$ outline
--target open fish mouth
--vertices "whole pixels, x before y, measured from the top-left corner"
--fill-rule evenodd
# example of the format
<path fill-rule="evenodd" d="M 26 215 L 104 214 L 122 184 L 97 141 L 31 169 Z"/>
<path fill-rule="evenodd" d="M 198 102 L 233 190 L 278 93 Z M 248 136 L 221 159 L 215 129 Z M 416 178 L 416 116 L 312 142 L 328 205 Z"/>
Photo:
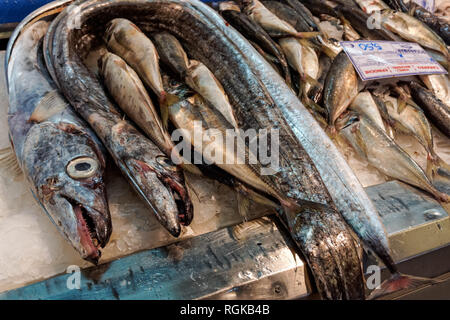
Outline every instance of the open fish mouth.
<path fill-rule="evenodd" d="M 111 234 L 111 229 L 110 222 L 98 211 L 86 205 L 80 203 L 73 199 L 66 196 L 63 196 L 71 206 L 76 220 L 76 229 L 79 236 L 80 247 L 82 258 L 97 265 L 101 255 L 100 248 L 104 248 L 108 242 Z"/>
<path fill-rule="evenodd" d="M 166 162 L 160 164 L 161 161 L 171 161 L 164 157 L 156 158 L 156 165 L 151 165 L 136 159 L 129 159 L 125 161 L 128 171 L 136 173 L 132 176 L 139 179 L 141 183 L 135 183 L 140 186 L 139 191 L 147 203 L 152 209 L 160 222 L 174 237 L 178 237 L 181 233 L 181 225 L 188 226 L 191 222 L 193 218 L 193 206 L 186 188 L 183 184 L 182 175 L 178 168 Z"/>

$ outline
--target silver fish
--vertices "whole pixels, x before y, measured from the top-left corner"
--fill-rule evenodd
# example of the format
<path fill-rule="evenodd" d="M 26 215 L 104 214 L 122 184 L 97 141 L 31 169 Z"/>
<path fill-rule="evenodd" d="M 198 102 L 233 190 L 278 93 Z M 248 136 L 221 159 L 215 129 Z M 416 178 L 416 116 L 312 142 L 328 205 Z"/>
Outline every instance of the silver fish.
<path fill-rule="evenodd" d="M 213 73 L 202 63 L 192 59 L 185 79 L 186 83 L 219 111 L 226 119 L 226 120 L 236 128 L 239 127 L 234 114 L 233 109 L 223 88 L 219 81 L 215 77 Z"/>
<path fill-rule="evenodd" d="M 165 98 L 165 94 L 162 83 L 161 75 L 159 69 L 159 57 L 156 48 L 150 39 L 134 24 L 130 20 L 118 18 L 109 22 L 105 35 L 105 39 L 109 50 L 122 58 L 136 71 L 147 86 L 153 90 L 155 94 L 159 97 L 162 102 Z"/>
<path fill-rule="evenodd" d="M 406 40 L 416 42 L 425 47 L 439 52 L 449 59 L 450 55 L 446 43 L 432 30 L 425 24 L 413 17 L 405 13 L 390 10 L 386 10 L 382 13 L 383 25 L 389 30 L 390 30 Z"/>
<path fill-rule="evenodd" d="M 63 236 L 80 254 L 83 258 L 96 264 L 101 256 L 100 247 L 106 246 L 112 231 L 112 227 L 103 178 L 105 166 L 105 159 L 97 139 L 85 122 L 78 118 L 67 102 L 58 92 L 46 69 L 40 44 L 48 28 L 48 22 L 38 21 L 24 28 L 20 36 L 16 39 L 8 66 L 9 92 L 10 105 L 8 113 L 8 121 L 11 142 L 20 166 L 30 184 L 33 195 Z"/>
<path fill-rule="evenodd" d="M 365 158 L 373 166 L 385 175 L 417 187 L 430 193 L 438 200 L 448 202 L 449 196 L 437 190 L 419 165 L 402 149 L 381 129 L 370 120 L 363 116 L 356 122 L 345 128 L 341 131 L 346 138 L 361 157 Z"/>

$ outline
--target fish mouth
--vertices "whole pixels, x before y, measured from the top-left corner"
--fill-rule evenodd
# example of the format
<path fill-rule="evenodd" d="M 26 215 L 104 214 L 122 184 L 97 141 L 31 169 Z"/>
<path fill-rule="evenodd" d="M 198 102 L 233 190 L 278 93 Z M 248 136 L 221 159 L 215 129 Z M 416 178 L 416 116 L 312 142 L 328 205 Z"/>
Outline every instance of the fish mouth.
<path fill-rule="evenodd" d="M 193 216 L 193 206 L 183 180 L 181 173 L 178 168 L 170 170 L 158 165 L 151 165 L 136 159 L 127 159 L 125 162 L 128 172 L 137 173 L 130 176 L 136 189 L 152 209 L 158 220 L 172 236 L 177 237 L 181 234 L 181 225 L 187 226 L 191 223 Z M 169 196 L 169 199 L 165 199 L 163 204 L 160 200 L 163 193 Z"/>
<path fill-rule="evenodd" d="M 181 225 L 185 226 L 189 226 L 192 221 L 193 217 L 193 207 L 186 188 L 179 180 L 171 177 L 163 177 L 162 182 L 168 187 L 171 192 L 177 206 L 178 210 L 178 218 Z"/>
<path fill-rule="evenodd" d="M 76 227 L 81 247 L 81 252 L 82 258 L 96 265 L 97 265 L 101 255 L 100 248 L 104 248 L 108 242 L 111 234 L 111 223 L 110 219 L 105 218 L 103 214 L 97 210 L 89 206 L 82 204 L 75 200 L 66 196 L 63 196 L 71 205 L 77 223 Z"/>

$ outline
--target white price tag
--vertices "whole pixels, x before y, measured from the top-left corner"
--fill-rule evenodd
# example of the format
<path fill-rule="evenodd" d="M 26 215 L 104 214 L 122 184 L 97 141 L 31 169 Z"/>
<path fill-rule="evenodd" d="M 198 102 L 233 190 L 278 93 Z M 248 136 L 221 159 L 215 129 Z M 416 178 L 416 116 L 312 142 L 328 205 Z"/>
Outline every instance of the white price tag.
<path fill-rule="evenodd" d="M 415 43 L 384 41 L 343 41 L 341 45 L 353 64 L 361 78 L 364 81 L 376 79 L 408 76 L 413 75 L 438 74 L 446 74 L 447 72 L 442 66 L 431 57 L 428 54 L 421 46 Z"/>

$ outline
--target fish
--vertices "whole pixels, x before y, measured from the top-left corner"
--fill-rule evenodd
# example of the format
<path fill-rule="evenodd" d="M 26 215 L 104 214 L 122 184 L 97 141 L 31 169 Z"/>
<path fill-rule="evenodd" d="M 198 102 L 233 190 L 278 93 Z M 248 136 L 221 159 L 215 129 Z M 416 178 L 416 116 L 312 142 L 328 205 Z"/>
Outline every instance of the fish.
<path fill-rule="evenodd" d="M 424 23 L 430 28 L 437 34 L 438 34 L 447 45 L 450 45 L 450 26 L 448 22 L 444 19 L 430 12 L 423 7 L 417 4 L 413 3 L 410 5 L 414 6 L 410 11 L 412 10 L 415 18 Z"/>
<path fill-rule="evenodd" d="M 261 25 L 270 36 L 274 38 L 287 37 L 303 38 L 307 38 L 314 37 L 320 34 L 317 32 L 299 32 L 291 25 L 287 22 L 279 18 L 262 4 L 259 0 L 240 0 L 239 2 L 243 8 L 243 12 L 249 16 L 253 20 L 257 23 Z"/>
<path fill-rule="evenodd" d="M 449 107 L 450 107 L 450 81 L 448 75 L 442 74 L 435 74 L 431 75 L 425 75 L 420 77 L 423 82 L 429 90 L 433 92 L 435 96 Z"/>
<path fill-rule="evenodd" d="M 108 151 L 115 163 L 160 223 L 172 236 L 177 237 L 181 234 L 181 225 L 189 225 L 193 217 L 193 209 L 188 190 L 185 185 L 183 173 L 157 146 L 134 127 L 129 121 L 125 120 L 120 112 L 106 94 L 98 79 L 88 69 L 83 63 L 80 57 L 84 55 L 83 49 L 89 48 L 88 43 L 82 46 L 76 45 L 77 41 L 69 36 L 78 26 L 71 19 L 87 18 L 78 12 L 79 7 L 75 5 L 66 9 L 66 13 L 55 28 L 54 39 L 47 42 L 53 47 L 47 51 L 52 52 L 52 63 L 46 66 L 54 68 L 55 80 L 61 91 L 77 112 L 93 129 Z M 85 24 L 94 28 L 100 25 Z M 101 26 L 105 25 L 112 17 L 108 18 Z M 92 39 L 79 34 L 84 39 Z M 89 34 L 89 26 L 85 31 Z M 103 31 L 97 30 L 102 35 Z"/>
<path fill-rule="evenodd" d="M 319 60 L 315 51 L 308 44 L 302 43 L 299 39 L 293 38 L 283 38 L 279 40 L 280 46 L 284 52 L 291 67 L 299 73 L 300 77 L 299 92 L 299 96 L 306 97 L 309 91 L 313 85 L 317 85 L 317 79 L 319 75 Z"/>
<path fill-rule="evenodd" d="M 221 2 L 219 9 L 221 14 L 225 19 L 229 23 L 237 30 L 243 34 L 248 39 L 253 42 L 267 52 L 277 58 L 282 68 L 287 85 L 291 85 L 291 77 L 286 58 L 278 45 L 260 25 L 251 20 L 248 16 L 241 12 L 239 7 L 232 2 Z"/>
<path fill-rule="evenodd" d="M 385 1 L 389 6 L 391 8 L 397 11 L 405 12 L 405 13 L 409 11 L 409 6 L 402 0 L 385 0 Z"/>
<path fill-rule="evenodd" d="M 332 132 L 335 123 L 339 116 L 347 109 L 358 93 L 358 79 L 354 67 L 345 52 L 341 52 L 334 60 L 326 78 L 325 83 L 323 97 L 325 106 L 328 111 L 328 122 Z"/>
<path fill-rule="evenodd" d="M 434 95 L 431 91 L 426 89 L 416 82 L 412 81 L 408 84 L 411 90 L 411 94 L 414 100 L 422 109 L 429 120 L 445 135 L 450 138 L 450 107 L 443 102 Z"/>
<path fill-rule="evenodd" d="M 302 105 L 282 79 L 257 53 L 242 36 L 228 28 L 212 9 L 196 1 L 192 0 L 197 10 L 201 11 L 208 20 L 226 34 L 226 38 L 231 40 L 238 49 L 231 54 L 222 54 L 221 57 L 226 57 L 227 63 L 237 60 L 232 73 L 230 68 L 216 70 L 216 75 L 226 89 L 235 91 L 238 87 L 232 85 L 233 76 L 242 73 L 236 71 L 250 68 L 272 99 L 273 107 L 264 107 L 265 99 L 257 98 L 248 104 L 244 100 L 240 100 L 241 113 L 237 113 L 237 117 L 245 117 L 247 128 L 257 128 L 268 121 L 266 118 L 280 120 L 288 125 L 285 129 L 283 125 L 279 128 L 292 132 L 286 138 L 291 136 L 295 140 L 288 140 L 298 146 L 291 152 L 282 152 L 286 142 L 284 136 L 280 141 L 281 154 L 291 155 L 289 160 L 283 163 L 296 166 L 306 162 L 298 162 L 298 157 L 292 157 L 297 151 L 304 150 L 314 165 L 315 170 L 320 173 L 321 179 L 339 212 L 348 224 L 362 241 L 381 259 L 391 274 L 390 278 L 381 284 L 380 288 L 371 293 L 371 297 L 376 297 L 401 288 L 410 288 L 422 284 L 431 284 L 432 280 L 401 274 L 391 256 L 387 236 L 376 209 L 342 155 L 306 108 Z M 212 55 L 204 58 L 211 59 L 209 66 L 218 65 L 218 60 L 214 61 L 217 55 Z M 255 94 L 258 87 L 257 83 L 253 82 L 251 94 Z M 298 183 L 297 186 L 305 185 L 311 191 L 311 178 L 307 184 Z M 240 97 L 237 93 L 229 97 Z M 196 47 L 192 45 L 191 50 L 195 51 Z M 251 98 L 245 93 L 242 97 Z M 316 272 L 321 275 L 328 272 Z M 218 46 L 223 53 L 223 46 Z M 201 51 L 196 52 L 201 56 Z"/>
<path fill-rule="evenodd" d="M 412 286 L 414 277 L 400 274 L 391 256 L 386 234 L 375 208 L 345 160 L 317 123 L 280 76 L 240 34 L 227 26 L 223 19 L 211 8 L 199 1 L 121 0 L 112 1 L 102 0 L 87 0 L 76 4 L 77 15 L 64 22 L 65 27 L 59 33 L 57 44 L 66 50 L 55 52 L 60 67 L 76 66 L 77 71 L 82 61 L 76 59 L 74 40 L 99 28 L 119 14 L 134 21 L 147 33 L 160 29 L 176 34 L 190 55 L 207 66 L 223 86 L 229 97 L 234 110 L 239 124 L 243 124 L 242 129 L 280 129 L 280 170 L 271 177 L 283 194 L 292 199 L 322 204 L 340 220 L 340 214 L 356 233 L 380 258 L 393 275 L 382 287 L 389 290 Z M 303 252 L 316 278 L 322 279 L 327 282 L 315 281 L 322 298 L 338 297 L 350 299 L 355 298 L 361 299 L 365 294 L 361 291 L 363 284 L 361 265 L 355 246 L 345 245 L 332 245 L 333 233 L 328 233 L 330 240 L 326 242 L 327 250 L 322 251 L 312 250 Z M 309 238 L 299 235 L 291 218 L 287 220 L 288 229 L 297 242 L 311 240 L 321 241 L 323 226 L 312 225 L 308 232 Z M 339 236 L 355 244 L 348 230 L 340 229 Z M 62 72 L 59 76 L 80 78 L 80 72 Z M 59 83 L 69 82 L 71 89 L 79 82 L 60 78 Z M 75 19 L 84 28 L 75 30 L 72 26 Z M 94 96 L 102 89 L 96 88 L 90 93 Z M 76 109 L 82 111 L 81 104 L 73 103 Z M 94 24 L 85 23 L 89 18 L 98 22 Z M 333 230 L 333 226 L 327 223 L 327 230 Z M 80 112 L 84 117 L 88 117 L 89 112 Z M 323 256 L 325 263 L 317 263 Z M 303 243 L 296 243 L 300 248 Z M 104 107 L 109 104 L 99 104 Z"/>
<path fill-rule="evenodd" d="M 173 71 L 180 79 L 184 79 L 188 72 L 190 65 L 189 59 L 181 44 L 176 37 L 171 34 L 167 32 L 158 32 L 152 34 L 152 37 L 161 61 Z"/>
<path fill-rule="evenodd" d="M 185 141 L 190 141 L 196 151 L 202 154 L 206 163 L 215 165 L 254 188 L 280 200 L 280 202 L 284 200 L 279 190 L 269 180 L 265 180 L 260 176 L 257 164 L 251 166 L 248 159 L 252 156 L 256 161 L 256 156 L 250 153 L 247 147 L 242 150 L 242 155 L 236 152 L 235 147 L 230 148 L 220 137 L 214 138 L 214 131 L 208 132 L 211 136 L 203 139 L 196 139 L 195 130 L 217 130 L 221 137 L 226 137 L 226 131 L 234 129 L 214 107 L 209 107 L 207 102 L 201 96 L 195 95 L 169 107 L 169 113 L 171 121 L 178 129 L 182 129 L 183 135 Z M 235 146 L 245 146 L 243 138 L 237 133 Z M 202 153 L 202 150 L 214 150 L 214 155 Z M 201 124 L 200 128 L 195 125 Z"/>
<path fill-rule="evenodd" d="M 181 44 L 177 39 L 166 32 L 155 34 L 160 52 L 164 51 L 164 63 L 168 66 L 177 74 L 194 90 L 200 94 L 219 110 L 229 122 L 237 128 L 238 125 L 233 114 L 232 108 L 222 86 L 206 66 L 199 61 L 189 60 Z"/>
<path fill-rule="evenodd" d="M 110 52 L 106 52 L 99 60 L 99 66 L 101 77 L 109 92 L 123 112 L 133 120 L 146 134 L 159 149 L 165 153 L 168 157 L 172 156 L 172 152 L 174 145 L 169 134 L 164 128 L 161 120 L 142 82 L 136 72 L 120 57 Z"/>
<path fill-rule="evenodd" d="M 329 56 L 324 54 L 320 56 L 319 61 L 319 77 L 317 81 L 318 85 L 313 86 L 310 91 L 309 93 L 309 97 L 313 102 L 317 104 L 321 102 L 322 101 L 324 84 L 330 68 L 332 64 L 332 60 Z"/>
<path fill-rule="evenodd" d="M 390 9 L 390 7 L 385 3 L 381 0 L 355 0 L 355 1 L 364 12 L 368 14 L 371 14 L 378 11 L 379 12 L 384 11 L 382 10 Z"/>
<path fill-rule="evenodd" d="M 425 24 L 413 17 L 405 13 L 390 10 L 386 10 L 381 13 L 383 27 L 388 29 L 397 34 L 405 40 L 416 42 L 422 46 L 439 52 L 443 54 L 448 60 L 450 56 L 446 43 L 432 30 Z"/>
<path fill-rule="evenodd" d="M 394 127 L 401 132 L 414 136 L 425 149 L 427 152 L 427 165 L 426 172 L 429 179 L 432 181 L 434 176 L 441 164 L 441 160 L 434 150 L 434 144 L 431 126 L 422 110 L 412 105 L 406 104 L 403 110 L 399 110 L 398 100 L 389 96 L 384 98 L 389 115 L 396 123 Z"/>
<path fill-rule="evenodd" d="M 162 81 L 159 66 L 159 55 L 153 43 L 137 26 L 127 19 L 118 18 L 112 20 L 108 23 L 105 35 L 105 40 L 109 50 L 122 58 L 136 71 L 147 86 L 149 86 L 162 102 L 166 99 L 166 94 L 163 89 Z"/>
<path fill-rule="evenodd" d="M 280 19 L 286 22 L 295 28 L 298 32 L 309 32 L 316 31 L 322 33 L 318 26 L 314 23 L 315 29 L 303 18 L 308 13 L 299 14 L 296 10 L 292 10 L 289 6 L 277 1 L 263 1 L 262 3 L 272 12 Z M 312 37 L 308 46 L 312 46 L 319 49 L 329 56 L 333 58 L 340 52 L 340 48 L 336 48 L 328 39 L 324 39 L 323 35 L 317 35 L 316 37 Z M 303 9 L 307 10 L 306 8 Z"/>
<path fill-rule="evenodd" d="M 424 50 L 428 53 L 427 54 L 437 62 L 443 66 L 446 70 L 450 70 L 449 68 L 450 68 L 449 62 L 446 56 L 445 56 L 441 53 L 434 50 L 429 49 L 425 48 Z"/>
<path fill-rule="evenodd" d="M 302 0 L 301 3 L 314 15 L 318 17 L 322 14 L 326 14 L 330 16 L 337 17 L 338 17 L 338 12 L 334 9 L 340 5 L 337 3 L 326 0 Z M 297 0 L 293 0 L 291 1 L 295 1 Z"/>
<path fill-rule="evenodd" d="M 356 7 L 337 6 L 335 9 L 339 17 L 340 16 L 344 16 L 351 24 L 354 29 L 362 36 L 366 39 L 371 40 L 379 40 L 396 41 L 400 41 L 400 38 L 395 34 L 389 30 L 386 26 L 382 24 L 369 28 L 370 22 L 372 23 L 371 16 L 360 9 Z"/>
<path fill-rule="evenodd" d="M 378 110 L 384 122 L 384 126 L 389 137 L 390 137 L 395 140 L 395 136 L 393 128 L 395 124 L 395 120 L 391 117 L 389 113 L 385 102 L 382 97 L 374 93 L 372 97 L 376 104 L 378 108 Z"/>
<path fill-rule="evenodd" d="M 360 156 L 365 159 L 374 167 L 387 176 L 401 181 L 414 186 L 427 192 L 434 196 L 438 201 L 449 202 L 450 200 L 449 196 L 437 190 L 419 165 L 379 127 L 366 117 L 362 116 L 358 120 L 340 131 Z"/>
<path fill-rule="evenodd" d="M 294 9 L 309 26 L 312 31 L 320 31 L 320 27 L 319 26 L 316 22 L 313 15 L 309 9 L 301 2 L 296 0 L 284 0 L 288 5 Z"/>
<path fill-rule="evenodd" d="M 264 0 L 261 1 L 263 5 L 280 19 L 288 23 L 295 28 L 298 32 L 306 32 L 319 31 L 318 29 L 314 29 L 310 26 L 308 22 L 304 20 L 303 16 L 299 14 L 296 10 L 289 6 L 281 2 L 275 1 Z"/>
<path fill-rule="evenodd" d="M 349 235 L 345 225 L 336 211 L 325 205 L 306 201 L 302 201 L 299 208 L 300 214 L 295 217 L 293 226 L 288 218 L 283 219 L 285 224 L 292 227 L 295 237 L 294 239 L 306 256 L 309 262 L 320 291 L 329 291 L 327 297 L 333 299 L 341 299 L 345 297 L 364 298 L 364 288 L 356 277 L 353 283 L 346 283 L 341 279 L 342 269 L 347 263 L 328 246 L 336 246 L 341 249 L 345 244 L 349 260 L 359 264 L 357 247 Z M 195 121 L 199 122 L 207 129 L 214 129 L 225 135 L 226 130 L 235 130 L 213 107 L 209 107 L 207 102 L 197 95 L 187 96 L 187 90 L 182 88 L 183 84 L 176 83 L 165 78 L 167 84 L 166 91 L 172 94 L 179 92 L 180 102 L 169 107 L 170 118 L 176 127 L 183 130 L 185 139 L 189 140 L 195 148 L 197 142 L 193 139 L 195 132 Z M 215 162 L 210 158 L 205 159 L 208 164 L 214 164 L 251 187 L 278 200 L 281 205 L 287 201 L 273 183 L 258 174 L 258 166 L 251 166 L 247 160 L 242 164 L 237 164 L 239 156 L 232 147 L 232 150 L 215 139 L 206 141 L 206 144 L 201 145 L 195 150 L 207 149 L 214 145 L 214 150 L 220 150 L 219 158 L 233 159 L 234 165 Z M 248 189 L 239 188 L 240 192 L 245 192 L 246 196 L 258 202 L 258 194 L 249 193 Z M 321 258 L 317 257 L 318 248 L 330 253 Z M 331 263 L 327 266 L 321 259 L 335 259 L 339 264 Z M 338 292 L 334 292 L 329 283 L 342 287 Z M 246 160 L 251 155 L 246 147 Z M 237 134 L 237 145 L 242 138 Z M 259 198 L 259 202 L 266 202 L 270 201 Z M 325 274 L 323 268 L 329 268 Z"/>
<path fill-rule="evenodd" d="M 346 41 L 356 41 L 361 39 L 361 37 L 357 31 L 353 28 L 351 24 L 344 16 L 340 16 L 340 20 L 342 25 L 344 29 L 344 37 Z"/>
<path fill-rule="evenodd" d="M 371 93 L 367 91 L 365 91 L 358 94 L 351 104 L 349 108 L 357 113 L 366 117 L 372 121 L 376 125 L 381 129 L 387 133 L 387 130 L 384 123 L 377 104 L 374 99 Z"/>
<path fill-rule="evenodd" d="M 84 259 L 97 265 L 101 255 L 100 248 L 104 248 L 108 243 L 112 230 L 112 223 L 105 190 L 104 175 L 106 162 L 102 147 L 97 138 L 84 121 L 80 119 L 57 89 L 46 69 L 42 51 L 42 42 L 50 24 L 45 21 L 37 21 L 26 25 L 15 42 L 8 65 L 9 91 L 9 106 L 8 115 L 9 135 L 16 160 L 28 182 L 33 196 L 61 234 L 80 255 Z"/>
<path fill-rule="evenodd" d="M 226 120 L 236 128 L 240 127 L 239 126 L 234 115 L 234 112 L 222 85 L 220 83 L 215 77 L 213 73 L 202 63 L 195 60 L 191 60 L 190 65 L 185 81 L 191 88 L 197 92 L 210 103 L 224 116 Z"/>

